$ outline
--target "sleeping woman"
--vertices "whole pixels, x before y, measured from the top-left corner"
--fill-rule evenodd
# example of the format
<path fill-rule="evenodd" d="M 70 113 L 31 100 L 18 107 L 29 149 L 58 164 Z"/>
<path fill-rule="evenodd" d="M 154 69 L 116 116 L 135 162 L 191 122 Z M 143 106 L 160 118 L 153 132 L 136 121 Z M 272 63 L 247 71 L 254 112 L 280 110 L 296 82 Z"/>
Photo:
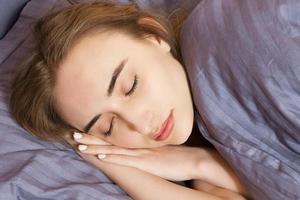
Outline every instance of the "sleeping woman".
<path fill-rule="evenodd" d="M 10 102 L 11 111 L 17 122 L 32 134 L 49 141 L 67 141 L 83 158 L 97 167 L 107 175 L 134 199 L 150 200 L 181 199 L 204 199 L 208 200 L 227 199 L 245 199 L 247 192 L 238 178 L 229 166 L 213 148 L 197 145 L 189 146 L 190 142 L 195 143 L 191 138 L 195 137 L 194 109 L 189 81 L 179 53 L 176 34 L 169 22 L 161 16 L 141 10 L 130 4 L 119 5 L 106 1 L 107 2 L 86 3 L 64 8 L 40 19 L 35 28 L 36 44 L 31 54 L 20 66 L 13 81 Z M 185 187 L 173 182 L 192 180 L 191 187 Z"/>

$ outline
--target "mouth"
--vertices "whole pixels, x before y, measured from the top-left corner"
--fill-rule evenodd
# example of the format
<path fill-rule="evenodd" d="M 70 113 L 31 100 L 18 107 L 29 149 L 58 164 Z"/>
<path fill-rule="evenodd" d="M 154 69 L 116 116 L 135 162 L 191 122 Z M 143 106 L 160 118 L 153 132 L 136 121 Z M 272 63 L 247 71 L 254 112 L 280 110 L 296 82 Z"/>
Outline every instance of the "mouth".
<path fill-rule="evenodd" d="M 173 111 L 172 109 L 169 115 L 162 125 L 159 131 L 155 133 L 153 138 L 158 141 L 162 141 L 168 138 L 170 135 L 173 129 L 174 125 L 174 122 Z"/>

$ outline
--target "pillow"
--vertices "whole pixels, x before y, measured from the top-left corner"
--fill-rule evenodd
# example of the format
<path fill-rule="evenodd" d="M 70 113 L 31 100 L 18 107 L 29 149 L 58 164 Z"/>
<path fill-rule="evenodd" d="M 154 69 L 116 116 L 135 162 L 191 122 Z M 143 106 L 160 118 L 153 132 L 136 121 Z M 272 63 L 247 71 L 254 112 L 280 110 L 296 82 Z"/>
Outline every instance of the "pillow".
<path fill-rule="evenodd" d="M 4 36 L 16 20 L 17 19 L 20 12 L 25 5 L 28 1 L 29 0 L 12 0 L 8 1 L 1 1 L 0 4 L 0 39 L 4 37 Z"/>
<path fill-rule="evenodd" d="M 182 0 L 146 0 L 148 1 L 142 0 L 133 0 L 140 8 L 144 9 L 144 8 L 148 9 L 150 8 L 156 10 L 154 11 L 160 10 L 168 14 L 172 14 L 172 13 L 177 11 L 181 9 L 185 10 L 188 14 L 201 0 L 188 0 L 190 1 Z"/>
<path fill-rule="evenodd" d="M 52 143 L 41 140 L 31 135 L 16 124 L 8 110 L 8 104 L 9 84 L 15 67 L 29 51 L 33 39 L 31 33 L 34 23 L 41 17 L 52 10 L 75 3 L 91 1 L 93 0 L 31 0 L 26 5 L 22 11 L 20 17 L 11 29 L 0 42 L 0 167 L 0 199 L 83 199 L 87 200 L 102 199 L 110 200 L 131 199 L 120 187 L 115 184 L 99 170 L 85 161 L 68 146 L 60 143 Z M 158 3 L 137 0 L 136 3 L 143 9 L 158 6 Z M 174 5 L 169 1 L 161 1 L 165 12 L 169 12 L 168 9 Z M 178 7 L 182 2 L 184 7 L 192 8 L 191 4 L 183 3 L 186 1 L 180 0 L 176 0 Z M 126 3 L 130 0 L 119 0 L 120 3 Z M 190 1 L 194 5 L 196 1 Z"/>
<path fill-rule="evenodd" d="M 216 0 L 205 0 L 200 3 L 185 22 L 181 34 L 181 44 L 183 58 L 191 85 L 193 97 L 197 109 L 196 114 L 197 124 L 202 134 L 211 142 L 237 173 L 247 188 L 253 199 L 262 200 L 292 200 L 300 199 L 300 74 L 300 4 L 298 0 L 228 0 L 224 1 Z"/>

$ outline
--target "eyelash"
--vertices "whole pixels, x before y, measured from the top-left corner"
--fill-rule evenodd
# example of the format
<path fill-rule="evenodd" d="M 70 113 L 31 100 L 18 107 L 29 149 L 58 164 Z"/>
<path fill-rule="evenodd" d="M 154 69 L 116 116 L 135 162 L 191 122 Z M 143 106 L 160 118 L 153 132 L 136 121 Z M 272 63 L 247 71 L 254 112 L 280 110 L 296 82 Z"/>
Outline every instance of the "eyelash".
<path fill-rule="evenodd" d="M 133 95 L 132 94 L 135 90 L 137 86 L 138 82 L 138 78 L 135 74 L 135 78 L 134 83 L 130 91 L 125 94 L 127 96 Z"/>
<path fill-rule="evenodd" d="M 135 79 L 132 87 L 129 92 L 128 92 L 124 95 L 128 96 L 132 95 L 136 89 L 137 87 L 138 82 L 138 78 L 139 77 L 135 76 Z M 103 134 L 106 136 L 110 136 L 112 132 L 114 123 L 113 122 L 113 121 L 115 117 L 113 117 L 111 121 L 110 127 L 108 131 Z"/>
<path fill-rule="evenodd" d="M 113 117 L 111 121 L 111 122 L 110 126 L 109 131 L 105 132 L 104 135 L 106 136 L 110 136 L 113 129 L 113 125 L 114 125 L 113 121 L 115 117 Z"/>

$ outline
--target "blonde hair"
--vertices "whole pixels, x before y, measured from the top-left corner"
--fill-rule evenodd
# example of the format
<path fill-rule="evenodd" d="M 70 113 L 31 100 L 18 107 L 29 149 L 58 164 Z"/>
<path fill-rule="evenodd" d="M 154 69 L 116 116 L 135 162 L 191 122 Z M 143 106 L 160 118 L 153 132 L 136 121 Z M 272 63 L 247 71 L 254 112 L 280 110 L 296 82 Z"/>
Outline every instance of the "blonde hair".
<path fill-rule="evenodd" d="M 10 109 L 13 116 L 20 125 L 29 132 L 45 140 L 59 140 L 63 139 L 65 135 L 75 130 L 59 116 L 56 110 L 52 93 L 56 77 L 56 70 L 67 54 L 70 48 L 81 38 L 89 34 L 95 33 L 100 30 L 124 31 L 136 38 L 142 39 L 150 35 L 153 35 L 164 40 L 170 45 L 172 55 L 179 60 L 181 60 L 176 38 L 172 27 L 163 16 L 150 14 L 145 11 L 139 10 L 135 4 L 117 4 L 110 1 L 100 2 L 76 4 L 54 12 L 40 19 L 36 24 L 34 28 L 34 35 L 36 42 L 30 56 L 24 60 L 20 66 L 12 83 L 10 99 Z"/>

